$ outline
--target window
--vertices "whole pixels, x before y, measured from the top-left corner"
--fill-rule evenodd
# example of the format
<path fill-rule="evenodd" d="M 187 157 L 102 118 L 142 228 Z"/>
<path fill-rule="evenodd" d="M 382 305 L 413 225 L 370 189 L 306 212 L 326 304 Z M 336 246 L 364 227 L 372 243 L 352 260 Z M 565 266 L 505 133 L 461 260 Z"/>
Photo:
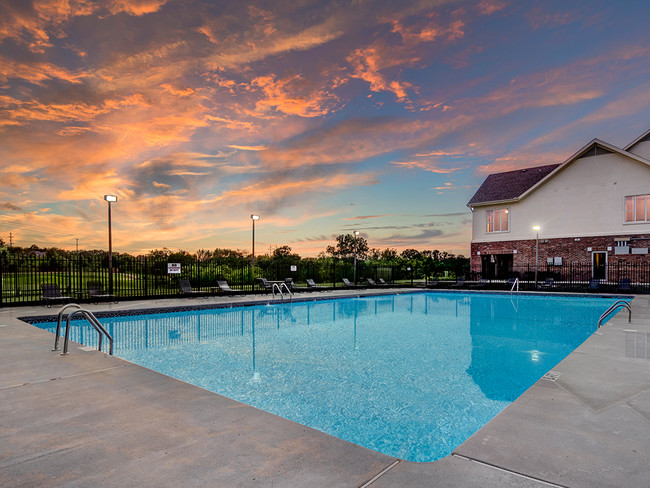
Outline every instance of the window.
<path fill-rule="evenodd" d="M 509 230 L 509 209 L 500 209 L 498 210 L 489 210 L 486 212 L 487 216 L 487 233 L 496 232 L 505 232 Z"/>
<path fill-rule="evenodd" d="M 650 221 L 650 195 L 637 195 L 633 196 L 625 196 L 625 222 L 645 222 Z"/>

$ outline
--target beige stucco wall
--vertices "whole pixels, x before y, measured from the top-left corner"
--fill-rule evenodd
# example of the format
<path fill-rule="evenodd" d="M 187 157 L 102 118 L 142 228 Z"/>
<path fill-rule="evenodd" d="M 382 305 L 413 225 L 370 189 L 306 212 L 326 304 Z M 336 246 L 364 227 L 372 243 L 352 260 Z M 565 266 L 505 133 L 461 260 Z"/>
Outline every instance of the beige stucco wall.
<path fill-rule="evenodd" d="M 473 213 L 473 242 L 492 242 L 535 238 L 534 224 L 540 226 L 540 239 L 549 238 L 590 236 L 597 235 L 622 235 L 650 232 L 650 223 L 624 224 L 624 196 L 650 193 L 650 167 L 617 154 L 607 154 L 578 159 L 519 202 L 486 207 L 476 207 Z M 508 232 L 486 234 L 486 210 L 505 207 L 510 209 L 510 228 Z"/>

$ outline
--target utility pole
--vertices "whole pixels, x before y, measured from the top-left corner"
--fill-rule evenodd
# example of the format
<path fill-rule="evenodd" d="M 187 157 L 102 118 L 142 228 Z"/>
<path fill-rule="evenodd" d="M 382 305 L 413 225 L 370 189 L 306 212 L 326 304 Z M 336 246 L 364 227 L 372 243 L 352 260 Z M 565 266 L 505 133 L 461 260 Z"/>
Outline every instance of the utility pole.
<path fill-rule="evenodd" d="M 13 247 L 13 236 L 11 232 L 10 232 L 9 236 L 10 242 L 10 247 Z"/>

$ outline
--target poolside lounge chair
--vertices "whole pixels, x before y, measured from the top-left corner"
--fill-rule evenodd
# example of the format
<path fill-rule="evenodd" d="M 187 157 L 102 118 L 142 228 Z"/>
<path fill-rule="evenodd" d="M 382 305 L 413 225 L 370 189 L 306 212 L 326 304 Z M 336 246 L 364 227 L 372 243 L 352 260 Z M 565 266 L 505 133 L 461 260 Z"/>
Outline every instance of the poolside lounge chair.
<path fill-rule="evenodd" d="M 632 291 L 631 284 L 631 280 L 629 279 L 621 279 L 619 282 L 617 289 L 618 292 L 630 292 Z"/>
<path fill-rule="evenodd" d="M 588 287 L 588 291 L 598 291 L 600 288 L 600 279 L 596 278 L 591 278 Z"/>
<path fill-rule="evenodd" d="M 307 286 L 307 290 L 312 291 L 325 291 L 325 288 L 319 285 L 317 285 L 313 279 L 306 279 Z"/>
<path fill-rule="evenodd" d="M 378 280 L 377 280 L 379 284 L 389 286 L 389 284 L 382 278 L 378 278 Z"/>
<path fill-rule="evenodd" d="M 187 279 L 180 279 L 179 284 L 181 291 L 184 295 L 188 295 L 193 298 L 193 296 L 202 296 L 207 299 L 207 293 L 202 291 L 197 290 L 193 290 L 189 280 Z"/>
<path fill-rule="evenodd" d="M 297 290 L 297 286 L 294 284 L 293 279 L 294 278 L 288 277 L 290 278 L 285 278 L 284 282 L 285 282 L 286 287 L 292 292 L 293 292 Z"/>
<path fill-rule="evenodd" d="M 463 277 L 461 277 L 457 279 L 455 283 L 451 285 L 452 287 L 457 288 L 461 288 L 465 286 L 465 278 Z"/>
<path fill-rule="evenodd" d="M 551 289 L 555 287 L 554 280 L 553 278 L 545 278 L 547 279 L 543 283 L 539 285 L 539 288 L 546 289 Z"/>
<path fill-rule="evenodd" d="M 342 282 L 343 282 L 346 288 L 356 289 L 365 288 L 365 286 L 357 284 L 353 284 L 346 278 L 342 278 Z"/>
<path fill-rule="evenodd" d="M 239 293 L 238 291 L 231 288 L 226 280 L 217 280 L 217 286 L 219 291 L 227 295 L 233 295 Z"/>
<path fill-rule="evenodd" d="M 387 284 L 383 284 L 375 282 L 373 279 L 369 278 L 366 279 L 366 280 L 369 286 L 372 287 L 384 287 L 388 286 Z"/>
<path fill-rule="evenodd" d="M 44 303 L 45 302 L 49 308 L 53 302 L 64 302 L 68 300 L 72 300 L 72 297 L 64 296 L 61 293 L 58 284 L 52 283 L 47 283 L 41 285 Z"/>
<path fill-rule="evenodd" d="M 266 278 L 257 278 L 256 280 L 260 286 L 262 286 L 266 292 L 268 292 L 272 290 L 273 285 L 271 283 L 270 284 Z"/>
<path fill-rule="evenodd" d="M 111 301 L 113 300 L 117 303 L 116 295 L 106 293 L 103 288 L 102 282 L 96 281 L 87 281 L 87 288 L 89 297 L 95 304 L 103 300 L 107 301 Z"/>
<path fill-rule="evenodd" d="M 469 285 L 470 288 L 484 288 L 488 282 L 488 280 L 486 279 L 480 279 L 479 282 Z"/>

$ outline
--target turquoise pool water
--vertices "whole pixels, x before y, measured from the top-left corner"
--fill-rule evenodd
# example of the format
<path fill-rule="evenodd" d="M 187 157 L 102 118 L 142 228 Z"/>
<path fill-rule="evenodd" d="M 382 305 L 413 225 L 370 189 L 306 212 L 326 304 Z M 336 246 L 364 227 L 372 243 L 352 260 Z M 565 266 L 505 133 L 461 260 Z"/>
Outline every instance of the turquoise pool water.
<path fill-rule="evenodd" d="M 100 320 L 115 339 L 116 356 L 377 451 L 418 463 L 444 458 L 595 332 L 599 316 L 613 303 L 614 299 L 431 292 L 385 296 L 105 318 Z M 70 338 L 86 345 L 96 345 L 97 333 L 84 321 L 73 321 Z M 33 324 L 54 332 L 56 323 Z"/>

